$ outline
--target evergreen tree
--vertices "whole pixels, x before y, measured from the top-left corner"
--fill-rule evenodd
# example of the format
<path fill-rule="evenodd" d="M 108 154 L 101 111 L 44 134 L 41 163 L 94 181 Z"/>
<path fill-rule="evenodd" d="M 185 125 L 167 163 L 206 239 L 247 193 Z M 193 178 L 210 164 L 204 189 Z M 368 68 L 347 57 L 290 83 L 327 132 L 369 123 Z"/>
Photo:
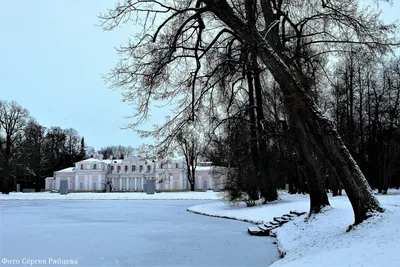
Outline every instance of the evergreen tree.
<path fill-rule="evenodd" d="M 78 155 L 78 156 L 80 160 L 86 157 L 85 146 L 85 141 L 83 136 L 81 139 L 80 151 Z"/>

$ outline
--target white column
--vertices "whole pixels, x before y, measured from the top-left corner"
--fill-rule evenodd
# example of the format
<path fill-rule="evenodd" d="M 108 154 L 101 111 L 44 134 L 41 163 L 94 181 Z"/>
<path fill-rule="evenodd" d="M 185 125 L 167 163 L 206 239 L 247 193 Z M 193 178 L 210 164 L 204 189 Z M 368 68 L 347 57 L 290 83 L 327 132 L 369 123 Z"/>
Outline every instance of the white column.
<path fill-rule="evenodd" d="M 93 185 L 92 180 L 92 175 L 89 175 L 89 181 L 88 190 L 93 190 L 93 187 L 92 189 Z"/>
<path fill-rule="evenodd" d="M 97 186 L 96 190 L 102 190 L 103 188 L 101 186 L 103 184 L 103 180 L 102 182 L 103 178 L 101 174 L 99 176 L 98 174 L 98 179 Z M 100 186 L 100 189 L 99 188 Z"/>
<path fill-rule="evenodd" d="M 88 190 L 88 175 L 85 175 L 84 187 L 83 190 Z"/>
<path fill-rule="evenodd" d="M 119 189 L 121 192 L 122 188 L 122 179 L 123 178 L 119 177 Z"/>
<path fill-rule="evenodd" d="M 72 189 L 71 188 L 70 184 L 71 180 L 71 178 L 69 177 L 67 177 L 68 181 L 68 190 Z"/>
<path fill-rule="evenodd" d="M 200 189 L 204 189 L 203 186 L 202 176 L 197 177 L 199 178 L 198 188 Z"/>
<path fill-rule="evenodd" d="M 112 188 L 115 189 L 115 180 L 113 176 L 112 179 Z"/>
<path fill-rule="evenodd" d="M 170 176 L 170 190 L 174 189 L 174 176 Z"/>
<path fill-rule="evenodd" d="M 79 180 L 78 182 L 79 176 L 77 175 L 75 175 L 75 190 L 78 190 L 79 188 Z"/>
<path fill-rule="evenodd" d="M 180 177 L 180 184 L 179 182 L 180 188 L 178 189 L 183 189 L 184 188 L 183 183 L 183 175 L 181 172 Z"/>
<path fill-rule="evenodd" d="M 130 190 L 129 185 L 129 183 L 130 177 L 128 177 L 126 182 L 127 186 L 127 191 L 129 191 Z"/>
<path fill-rule="evenodd" d="M 137 177 L 135 177 L 134 180 L 134 189 L 137 190 Z"/>
<path fill-rule="evenodd" d="M 144 178 L 142 176 L 141 181 L 142 179 L 142 185 L 141 189 L 144 190 Z"/>

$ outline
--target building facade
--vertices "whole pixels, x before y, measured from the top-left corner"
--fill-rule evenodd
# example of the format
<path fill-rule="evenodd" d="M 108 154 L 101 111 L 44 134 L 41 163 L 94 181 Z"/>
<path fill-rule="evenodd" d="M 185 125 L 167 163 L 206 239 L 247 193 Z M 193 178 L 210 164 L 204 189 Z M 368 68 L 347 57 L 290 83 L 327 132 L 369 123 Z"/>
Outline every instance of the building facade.
<path fill-rule="evenodd" d="M 75 166 L 58 171 L 56 171 L 54 177 L 46 178 L 46 191 L 59 190 L 61 180 L 68 180 L 68 191 L 105 191 L 108 185 L 112 191 L 144 191 L 148 180 L 155 180 L 156 190 L 186 190 L 191 188 L 186 176 L 187 172 L 185 162 L 181 161 L 160 161 L 156 162 L 146 160 L 140 157 L 131 157 L 126 159 L 118 160 L 90 158 L 75 163 Z M 210 163 L 204 163 L 196 168 L 195 190 L 199 190 L 218 189 L 213 180 L 211 172 L 212 167 Z"/>

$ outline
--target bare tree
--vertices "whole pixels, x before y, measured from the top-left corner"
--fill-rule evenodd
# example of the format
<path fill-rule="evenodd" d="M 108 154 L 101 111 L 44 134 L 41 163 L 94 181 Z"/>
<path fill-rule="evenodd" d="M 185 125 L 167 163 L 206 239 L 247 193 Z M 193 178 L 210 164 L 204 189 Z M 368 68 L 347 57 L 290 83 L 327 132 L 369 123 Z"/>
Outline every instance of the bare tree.
<path fill-rule="evenodd" d="M 186 171 L 188 181 L 190 185 L 190 190 L 193 191 L 195 190 L 196 181 L 196 177 L 195 175 L 198 162 L 199 158 L 203 153 L 205 148 L 205 141 L 200 138 L 199 130 L 195 127 L 187 127 L 177 134 L 176 138 L 176 142 L 180 152 L 182 153 L 185 159 L 186 166 L 187 172 Z"/>
<path fill-rule="evenodd" d="M 65 160 L 72 163 L 76 160 L 78 159 L 80 148 L 80 140 L 81 138 L 77 130 L 73 129 L 74 128 L 69 128 L 64 131 L 66 139 L 65 146 L 65 154 L 66 158 Z"/>
<path fill-rule="evenodd" d="M 157 130 L 159 135 L 167 133 L 162 129 L 168 130 L 169 141 L 177 134 L 186 122 L 194 119 L 206 96 L 212 95 L 215 86 L 209 82 L 213 72 L 207 72 L 204 67 L 206 54 L 212 50 L 229 50 L 237 43 L 247 46 L 251 54 L 256 55 L 258 62 L 269 71 L 279 85 L 291 130 L 298 139 L 295 153 L 304 161 L 309 177 L 308 184 L 310 192 L 310 213 L 319 211 L 323 206 L 328 204 L 320 168 L 321 163 L 325 163 L 339 176 L 353 207 L 356 224 L 361 222 L 374 212 L 382 211 L 365 178 L 345 146 L 332 123 L 322 115 L 316 106 L 312 97 L 312 80 L 304 70 L 306 66 L 312 69 L 315 62 L 310 59 L 321 54 L 334 53 L 345 49 L 344 45 L 366 46 L 374 52 L 385 52 L 397 41 L 390 37 L 394 30 L 394 25 L 384 25 L 378 19 L 377 12 L 358 10 L 357 0 L 335 1 L 281 1 L 255 0 L 246 2 L 256 9 L 256 21 L 246 19 L 245 8 L 240 1 L 212 0 L 160 2 L 149 1 L 124 1 L 102 16 L 104 28 L 109 30 L 130 19 L 137 12 L 146 16 L 138 17 L 145 22 L 140 36 L 126 47 L 121 47 L 120 52 L 126 55 L 111 73 L 109 78 L 115 87 L 123 88 L 125 99 L 137 104 L 136 122 L 130 126 L 135 127 L 147 117 L 151 100 L 164 100 L 179 99 L 178 105 L 180 109 L 174 118 Z M 160 23 L 159 16 L 166 20 Z M 234 56 L 226 60 L 235 60 Z"/>
<path fill-rule="evenodd" d="M 44 187 L 44 176 L 49 164 L 49 159 L 48 155 L 45 150 L 46 132 L 46 128 L 37 123 L 35 120 L 30 120 L 24 129 L 24 141 L 23 145 L 24 149 L 24 163 L 25 171 L 29 176 L 33 176 L 33 180 L 35 185 L 35 191 L 38 192 Z"/>
<path fill-rule="evenodd" d="M 2 187 L 2 194 L 9 194 L 9 181 L 11 169 L 12 166 L 10 165 L 12 158 L 16 152 L 16 148 L 15 146 L 18 138 L 21 138 L 21 133 L 26 125 L 26 123 L 29 117 L 29 112 L 25 109 L 21 107 L 18 103 L 14 102 L 0 101 L 0 150 L 3 156 L 1 164 L 2 170 L 1 169 Z"/>
<path fill-rule="evenodd" d="M 334 100 L 332 106 L 337 128 L 345 143 L 365 174 L 371 186 L 378 188 L 378 193 L 386 193 L 392 179 L 396 174 L 396 168 L 399 164 L 397 135 L 398 130 L 400 91 L 398 85 L 398 67 L 396 63 L 399 59 L 384 57 L 372 57 L 368 51 L 358 50 L 344 55 L 343 59 L 339 61 L 336 67 L 336 81 L 333 87 Z"/>
<path fill-rule="evenodd" d="M 103 155 L 105 159 L 106 158 L 113 157 L 113 158 L 118 159 L 132 156 L 136 150 L 136 149 L 131 146 L 125 146 L 120 145 L 116 146 L 109 146 L 101 148 L 98 152 L 99 153 Z"/>
<path fill-rule="evenodd" d="M 64 162 L 64 153 L 66 145 L 65 146 L 66 140 L 65 131 L 59 127 L 51 127 L 47 129 L 46 140 L 46 149 L 49 156 L 50 165 L 52 170 L 58 170 L 70 166 L 69 164 Z M 53 173 L 48 173 L 48 175 L 53 175 Z"/>

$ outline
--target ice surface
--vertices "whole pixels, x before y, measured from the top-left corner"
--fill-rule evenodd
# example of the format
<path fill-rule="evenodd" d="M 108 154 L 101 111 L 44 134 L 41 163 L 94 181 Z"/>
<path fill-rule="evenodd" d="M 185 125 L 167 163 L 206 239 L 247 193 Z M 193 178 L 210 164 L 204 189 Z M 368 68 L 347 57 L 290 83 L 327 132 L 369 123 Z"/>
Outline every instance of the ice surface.
<path fill-rule="evenodd" d="M 71 193 L 67 195 L 61 195 L 57 193 L 41 192 L 43 193 L 18 193 L 14 192 L 9 194 L 0 194 L 0 200 L 60 200 L 64 199 L 75 200 L 121 200 L 144 200 L 148 199 L 165 200 L 217 200 L 221 198 L 220 193 L 216 192 L 209 191 L 207 192 L 167 192 L 157 193 L 153 195 L 149 195 L 145 193 L 141 192 L 110 193 Z"/>
<path fill-rule="evenodd" d="M 178 200 L 137 200 L 133 201 L 123 200 L 49 200 L 2 200 L 0 204 L 0 258 L 23 260 L 21 258 L 38 259 L 56 258 L 77 260 L 79 264 L 66 266 L 236 266 L 267 266 L 278 259 L 279 253 L 271 237 L 255 237 L 248 235 L 247 229 L 251 224 L 238 221 L 227 220 L 194 214 L 186 211 L 187 207 L 199 204 L 211 203 L 210 201 Z M 15 264 L 11 266 L 28 266 Z"/>

